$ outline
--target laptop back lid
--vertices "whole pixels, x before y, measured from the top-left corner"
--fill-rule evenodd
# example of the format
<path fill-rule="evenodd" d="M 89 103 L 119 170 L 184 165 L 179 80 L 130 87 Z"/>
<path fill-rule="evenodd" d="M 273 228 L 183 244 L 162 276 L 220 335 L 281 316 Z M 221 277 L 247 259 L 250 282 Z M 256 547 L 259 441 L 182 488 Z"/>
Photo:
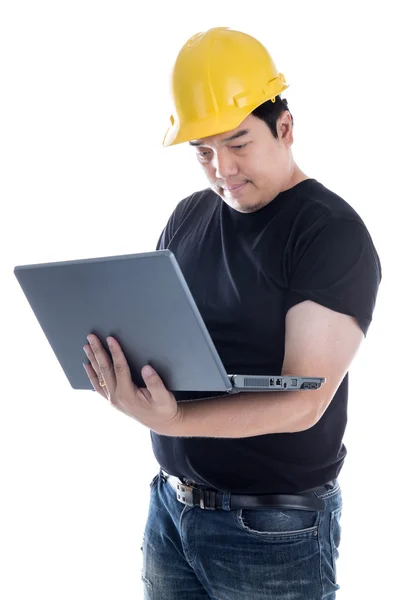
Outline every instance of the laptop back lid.
<path fill-rule="evenodd" d="M 151 364 L 162 378 L 167 388 L 172 391 L 203 391 L 226 392 L 232 390 L 232 385 L 174 256 L 169 250 L 148 253 L 20 266 L 15 267 L 14 272 L 54 352 L 72 387 L 76 389 L 93 389 L 82 365 L 87 359 L 82 349 L 90 332 L 96 334 L 107 350 L 106 337 L 112 335 L 119 341 L 131 368 L 132 378 L 137 385 L 144 386 L 140 371 L 145 364 Z"/>

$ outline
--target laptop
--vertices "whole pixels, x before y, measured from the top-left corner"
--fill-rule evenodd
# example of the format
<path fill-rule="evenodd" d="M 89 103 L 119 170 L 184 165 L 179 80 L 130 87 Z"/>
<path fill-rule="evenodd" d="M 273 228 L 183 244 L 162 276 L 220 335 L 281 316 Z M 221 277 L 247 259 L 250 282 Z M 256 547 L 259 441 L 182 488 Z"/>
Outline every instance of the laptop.
<path fill-rule="evenodd" d="M 293 391 L 306 389 L 317 390 L 326 380 L 322 377 L 284 376 L 277 374 L 254 375 L 227 373 L 175 257 L 170 250 L 159 250 L 154 252 L 49 263 L 15 266 L 14 273 L 72 388 L 91 391 L 92 386 L 81 363 L 88 361 L 82 348 L 89 333 L 97 335 L 109 354 L 106 338 L 111 335 L 120 343 L 130 366 L 132 378 L 136 385 L 145 387 L 140 370 L 148 363 L 158 372 L 167 388 L 173 392 L 209 392 L 231 394 L 239 392 Z"/>

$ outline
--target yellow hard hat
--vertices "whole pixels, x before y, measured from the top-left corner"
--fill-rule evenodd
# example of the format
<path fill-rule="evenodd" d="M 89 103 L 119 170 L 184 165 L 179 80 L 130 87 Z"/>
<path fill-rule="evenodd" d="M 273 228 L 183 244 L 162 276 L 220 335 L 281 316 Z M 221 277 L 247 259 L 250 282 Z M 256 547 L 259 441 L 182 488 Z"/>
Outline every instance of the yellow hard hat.
<path fill-rule="evenodd" d="M 275 97 L 288 88 L 283 74 L 279 73 L 269 53 L 261 43 L 247 34 L 227 28 L 215 28 L 206 32 L 194 35 L 183 47 L 177 57 L 172 73 L 172 93 L 175 113 L 170 117 L 171 124 L 165 136 L 163 145 L 168 146 L 202 138 L 235 129 L 256 107 L 269 100 L 275 101 Z"/>

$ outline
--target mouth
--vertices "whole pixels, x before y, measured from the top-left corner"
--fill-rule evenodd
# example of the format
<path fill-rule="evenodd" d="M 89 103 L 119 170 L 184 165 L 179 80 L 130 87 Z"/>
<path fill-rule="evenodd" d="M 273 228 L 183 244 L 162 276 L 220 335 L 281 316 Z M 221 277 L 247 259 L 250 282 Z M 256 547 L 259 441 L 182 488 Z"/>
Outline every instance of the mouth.
<path fill-rule="evenodd" d="M 247 181 L 240 184 L 237 184 L 230 186 L 221 187 L 220 189 L 222 190 L 224 194 L 227 193 L 230 195 L 235 195 L 242 191 L 245 187 L 247 185 L 248 181 Z"/>

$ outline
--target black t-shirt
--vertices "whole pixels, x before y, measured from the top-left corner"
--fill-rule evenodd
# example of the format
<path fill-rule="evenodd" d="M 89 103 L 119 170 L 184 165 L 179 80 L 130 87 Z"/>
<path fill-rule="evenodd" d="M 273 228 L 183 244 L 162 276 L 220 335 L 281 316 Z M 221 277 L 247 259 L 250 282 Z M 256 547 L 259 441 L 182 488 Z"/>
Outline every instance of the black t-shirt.
<path fill-rule="evenodd" d="M 360 217 L 349 204 L 314 179 L 308 179 L 281 193 L 270 203 L 254 213 L 246 214 L 234 210 L 210 189 L 195 193 L 178 204 L 160 238 L 156 249 L 170 249 L 175 255 L 227 372 L 245 374 L 281 373 L 284 355 L 285 315 L 292 306 L 309 299 L 336 311 L 354 316 L 365 334 L 371 321 L 381 274 L 380 262 L 369 233 Z M 245 438 L 170 437 L 151 433 L 154 454 L 161 467 L 168 472 L 220 490 L 235 493 L 293 493 L 325 483 L 338 475 L 347 452 L 342 442 L 347 420 L 348 374 L 346 375 L 324 415 L 315 426 L 303 432 L 263 435 Z"/>

